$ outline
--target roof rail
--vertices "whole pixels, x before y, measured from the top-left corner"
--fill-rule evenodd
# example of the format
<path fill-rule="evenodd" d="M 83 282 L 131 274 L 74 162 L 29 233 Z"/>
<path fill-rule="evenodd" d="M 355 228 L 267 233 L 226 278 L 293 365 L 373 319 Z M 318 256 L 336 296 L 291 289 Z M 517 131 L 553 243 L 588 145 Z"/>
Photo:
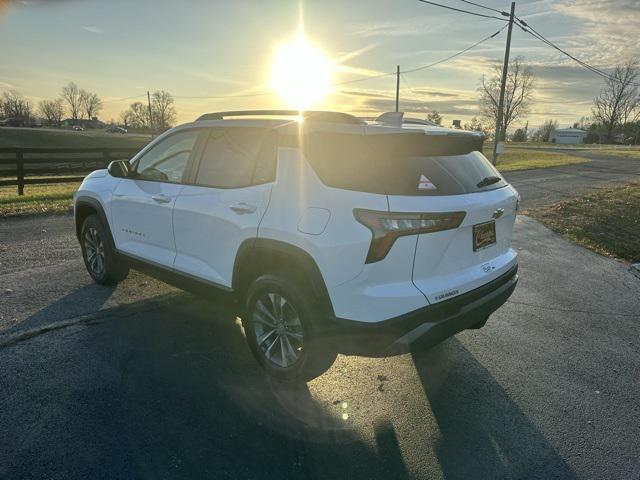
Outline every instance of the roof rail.
<path fill-rule="evenodd" d="M 277 110 L 247 110 L 245 111 L 236 111 L 214 112 L 201 115 L 196 121 L 213 120 L 222 120 L 229 117 L 254 116 L 292 116 L 296 117 L 301 116 L 306 120 L 310 120 L 331 123 L 364 124 L 362 120 L 352 115 L 340 112 L 318 111 Z"/>

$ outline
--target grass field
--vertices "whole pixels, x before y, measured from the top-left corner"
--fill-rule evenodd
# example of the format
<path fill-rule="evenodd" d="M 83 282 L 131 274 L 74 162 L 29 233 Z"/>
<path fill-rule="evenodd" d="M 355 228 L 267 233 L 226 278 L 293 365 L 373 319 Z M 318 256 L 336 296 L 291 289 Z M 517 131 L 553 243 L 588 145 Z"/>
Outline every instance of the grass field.
<path fill-rule="evenodd" d="M 587 149 L 584 151 L 595 154 L 600 154 L 604 156 L 609 156 L 621 158 L 625 159 L 640 160 L 640 150 L 636 149 L 601 149 Z"/>
<path fill-rule="evenodd" d="M 102 148 L 140 148 L 149 142 L 149 135 L 125 134 L 112 134 L 99 130 L 90 130 L 78 132 L 67 130 L 15 128 L 2 127 L 0 131 L 0 148 Z M 24 196 L 17 196 L 17 186 L 0 186 L 0 217 L 19 215 L 46 213 L 59 213 L 69 211 L 72 203 L 72 195 L 80 183 L 65 183 L 63 184 L 29 185 L 25 186 Z"/>
<path fill-rule="evenodd" d="M 640 182 L 639 181 L 599 190 L 592 194 L 540 209 L 530 210 L 525 212 L 543 223 L 550 228 L 577 243 L 604 255 L 636 262 L 640 261 L 640 196 Z"/>
<path fill-rule="evenodd" d="M 50 184 L 44 185 L 29 185 L 25 186 L 25 196 L 17 196 L 17 188 L 14 186 L 0 186 L 0 218 L 10 216 L 50 213 L 62 213 L 71 211 L 73 194 L 80 184 L 75 182 L 73 183 Z"/>
<path fill-rule="evenodd" d="M 551 152 L 520 148 L 514 148 L 508 146 L 503 154 L 498 156 L 498 162 L 497 166 L 498 170 L 504 172 L 529 169 L 553 167 L 587 162 L 588 159 L 580 157 L 563 152 Z M 485 149 L 484 153 L 487 158 L 491 158 L 492 154 L 490 150 Z"/>
<path fill-rule="evenodd" d="M 111 134 L 101 130 L 71 131 L 73 130 L 39 129 L 0 127 L 0 148 L 88 148 L 92 147 L 139 148 L 149 142 L 150 137 L 146 135 L 130 134 Z"/>

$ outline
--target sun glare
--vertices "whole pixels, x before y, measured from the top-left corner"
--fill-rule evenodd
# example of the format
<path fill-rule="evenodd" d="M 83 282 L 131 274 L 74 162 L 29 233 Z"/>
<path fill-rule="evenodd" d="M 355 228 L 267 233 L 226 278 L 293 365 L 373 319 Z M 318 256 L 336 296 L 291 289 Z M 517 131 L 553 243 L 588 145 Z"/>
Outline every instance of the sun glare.
<path fill-rule="evenodd" d="M 319 49 L 308 43 L 302 34 L 298 34 L 294 40 L 279 47 L 276 52 L 271 71 L 271 85 L 289 107 L 299 110 L 308 109 L 321 103 L 330 89 L 331 64 Z"/>

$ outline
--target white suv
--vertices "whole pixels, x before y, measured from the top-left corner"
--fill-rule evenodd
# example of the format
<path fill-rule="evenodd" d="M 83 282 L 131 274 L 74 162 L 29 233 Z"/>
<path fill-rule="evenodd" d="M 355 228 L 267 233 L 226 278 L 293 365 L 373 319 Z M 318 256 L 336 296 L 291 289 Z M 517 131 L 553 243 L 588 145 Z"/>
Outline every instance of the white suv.
<path fill-rule="evenodd" d="M 310 375 L 320 365 L 329 366 L 337 352 L 384 355 L 407 351 L 415 339 L 430 345 L 467 328 L 479 328 L 512 293 L 517 283 L 517 255 L 510 245 L 519 196 L 482 154 L 482 135 L 402 121 L 401 115 L 386 115 L 371 123 L 347 114 L 326 112 L 250 111 L 213 113 L 164 133 L 129 161 L 116 161 L 86 177 L 75 196 L 75 224 L 87 269 L 96 282 L 112 284 L 124 278 L 132 265 L 182 288 L 216 288 L 237 298 L 247 340 L 258 361 L 270 374 L 287 379 Z"/>

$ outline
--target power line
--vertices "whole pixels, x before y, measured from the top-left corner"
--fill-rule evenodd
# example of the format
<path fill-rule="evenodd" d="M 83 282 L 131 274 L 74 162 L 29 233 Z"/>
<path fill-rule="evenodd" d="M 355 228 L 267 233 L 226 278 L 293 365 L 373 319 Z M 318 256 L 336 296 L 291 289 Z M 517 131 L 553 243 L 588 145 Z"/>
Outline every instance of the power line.
<path fill-rule="evenodd" d="M 504 16 L 510 15 L 506 12 L 490 7 L 480 4 L 476 3 L 466 0 L 459 0 L 461 1 L 468 4 L 481 8 L 491 11 L 495 12 Z"/>
<path fill-rule="evenodd" d="M 451 10 L 462 13 L 464 13 L 481 17 L 495 19 L 507 22 L 507 19 L 491 15 L 487 15 L 479 13 L 453 7 L 441 4 L 427 0 L 418 0 L 419 2 Z"/>
<path fill-rule="evenodd" d="M 408 73 L 412 73 L 421 70 L 432 67 L 445 62 L 463 54 L 474 48 L 479 45 L 495 37 L 501 33 L 508 25 L 506 25 L 491 35 L 484 38 L 475 43 L 468 47 L 450 56 L 429 64 L 403 71 L 404 74 Z"/>
<path fill-rule="evenodd" d="M 519 25 L 522 30 L 527 33 L 570 58 L 593 73 L 611 81 L 621 82 L 620 79 L 604 71 L 581 60 L 558 46 L 538 32 L 530 25 L 522 19 L 516 17 Z M 631 82 L 630 84 L 636 86 L 640 86 L 640 84 Z"/>
<path fill-rule="evenodd" d="M 494 33 L 478 41 L 466 48 L 454 54 L 429 64 L 402 71 L 399 73 L 404 74 L 411 73 L 433 67 L 452 59 L 465 53 L 483 43 L 495 37 L 503 31 L 508 26 L 506 25 Z M 377 75 L 364 77 L 340 82 L 332 83 L 331 86 L 337 86 L 369 80 L 388 76 L 397 75 L 396 71 L 383 73 Z"/>
<path fill-rule="evenodd" d="M 450 60 L 463 54 L 483 43 L 499 35 L 507 26 L 507 24 L 494 33 L 480 40 L 460 51 L 454 54 L 429 64 L 424 65 L 400 72 L 402 74 L 407 74 L 433 67 Z M 173 98 L 180 99 L 215 99 L 238 98 L 252 97 L 271 96 L 277 94 L 274 92 L 260 92 L 257 93 L 205 96 L 172 95 Z M 371 76 L 367 76 L 339 82 L 334 82 L 329 86 L 339 86 L 359 82 L 371 80 L 388 76 L 397 75 L 396 71 L 390 72 L 382 73 Z M 147 95 L 142 94 L 135 96 L 105 101 L 105 103 L 117 102 L 131 99 L 140 98 Z"/>
<path fill-rule="evenodd" d="M 557 50 L 591 71 L 599 75 L 604 76 L 608 78 L 612 78 L 609 74 L 590 65 L 577 58 L 566 51 L 559 47 L 539 33 L 531 26 L 522 20 L 518 19 L 519 26 L 524 32 L 528 33 L 537 39 Z"/>

